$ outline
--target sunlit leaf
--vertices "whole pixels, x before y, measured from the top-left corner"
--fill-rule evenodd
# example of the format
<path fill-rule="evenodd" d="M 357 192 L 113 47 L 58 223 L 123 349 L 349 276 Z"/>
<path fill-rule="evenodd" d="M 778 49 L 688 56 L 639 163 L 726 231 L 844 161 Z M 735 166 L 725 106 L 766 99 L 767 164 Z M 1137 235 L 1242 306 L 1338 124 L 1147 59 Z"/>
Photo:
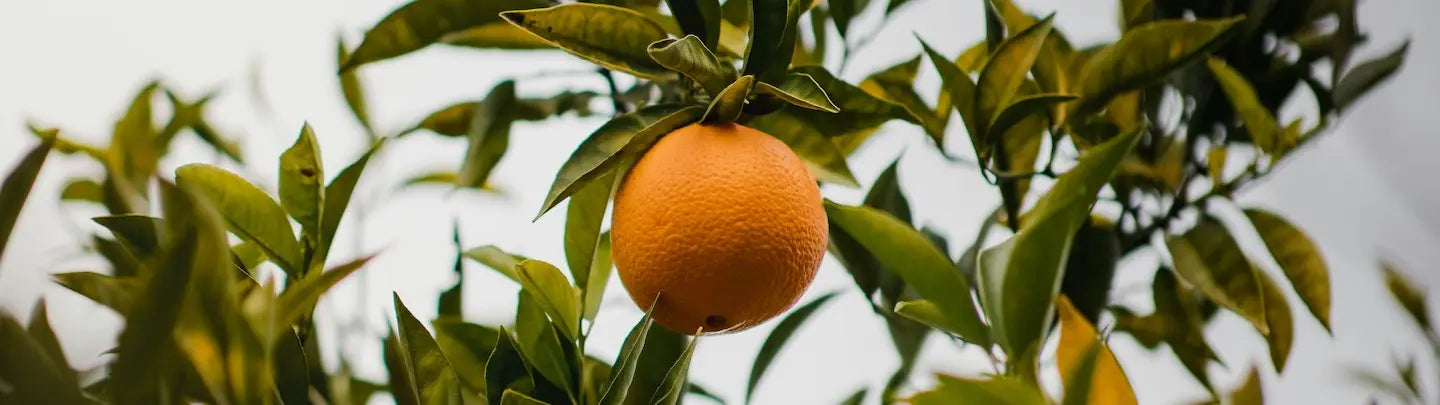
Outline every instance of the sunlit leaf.
<path fill-rule="evenodd" d="M 746 391 L 746 402 L 748 403 L 758 385 L 774 358 L 785 346 L 798 328 L 817 310 L 837 295 L 834 291 L 818 297 L 805 304 L 795 308 L 773 328 L 757 353 L 749 375 Z"/>
<path fill-rule="evenodd" d="M 1332 91 L 1333 98 L 1336 108 L 1342 111 L 1394 74 L 1403 63 L 1409 46 L 1408 40 L 1394 50 L 1382 57 L 1359 64 L 1339 77 Z"/>
<path fill-rule="evenodd" d="M 441 39 L 447 35 L 491 23 L 502 22 L 498 14 L 504 11 L 544 7 L 550 4 L 544 0 L 493 1 L 489 0 L 415 0 L 394 10 L 367 32 L 362 43 L 339 69 L 342 73 L 362 64 L 396 57 L 422 48 Z"/>
<path fill-rule="evenodd" d="M 155 90 L 159 88 L 159 83 L 151 81 L 135 95 L 125 113 L 114 125 L 111 142 L 106 155 L 108 164 L 132 184 L 136 186 L 136 191 L 144 195 L 148 189 L 142 187 L 155 172 L 159 156 L 155 143 L 156 131 L 153 125 L 152 105 L 151 100 Z"/>
<path fill-rule="evenodd" d="M 701 119 L 702 123 L 721 123 L 734 122 L 740 117 L 749 95 L 755 84 L 755 76 L 745 75 L 731 83 L 716 95 L 711 101 Z"/>
<path fill-rule="evenodd" d="M 646 346 L 646 340 L 653 323 L 651 312 L 647 310 L 645 315 L 629 332 L 614 363 L 609 381 L 604 387 L 599 404 L 604 405 L 615 405 L 624 404 L 629 393 L 629 389 L 635 375 L 642 349 Z"/>
<path fill-rule="evenodd" d="M 697 106 L 661 105 L 643 108 L 637 111 L 619 116 L 603 125 L 583 141 L 560 168 L 543 204 L 537 218 L 614 166 L 620 160 L 623 150 L 642 151 L 651 145 L 661 136 L 701 118 L 704 109 Z"/>
<path fill-rule="evenodd" d="M 950 321 L 933 301 L 921 300 L 901 301 L 892 309 L 895 313 L 903 316 L 909 319 L 939 330 L 954 334 L 959 334 L 960 326 L 951 324 Z"/>
<path fill-rule="evenodd" d="M 1392 264 L 1383 261 L 1381 265 L 1384 274 L 1386 285 L 1392 296 L 1410 316 L 1417 326 L 1426 331 L 1431 330 L 1431 322 L 1426 304 L 1426 293 Z"/>
<path fill-rule="evenodd" d="M 918 393 L 910 398 L 910 403 L 916 405 L 943 405 L 963 403 L 1006 405 L 1039 405 L 1049 403 L 1042 392 L 1038 388 L 1011 377 L 997 376 L 986 379 L 961 378 L 944 375 L 938 375 L 939 385 L 932 390 Z"/>
<path fill-rule="evenodd" d="M 626 8 L 596 4 L 580 3 L 570 3 L 541 9 L 504 12 L 500 14 L 502 18 L 577 56 L 604 67 L 652 80 L 662 80 L 669 71 L 652 60 L 646 52 L 647 46 L 668 36 L 665 30 L 643 14 Z"/>
<path fill-rule="evenodd" d="M 492 245 L 486 245 L 467 250 L 462 254 L 466 257 L 476 261 L 519 283 L 519 278 L 515 270 L 516 266 L 521 262 L 528 259 L 525 257 L 508 253 Z"/>
<path fill-rule="evenodd" d="M 1162 79 L 1171 72 L 1199 58 L 1228 39 L 1228 35 L 1243 17 L 1211 20 L 1163 20 L 1137 26 L 1123 34 L 1119 40 L 1088 59 L 1076 81 L 1075 93 L 1081 98 L 1069 110 L 1072 120 L 1107 104 L 1111 98 L 1126 92 L 1142 88 Z M 1148 55 L 1144 58 L 1136 58 L 1135 55 Z"/>
<path fill-rule="evenodd" d="M 1235 312 L 1249 321 L 1263 334 L 1269 335 L 1265 314 L 1264 297 L 1259 285 L 1258 272 L 1245 256 L 1226 228 L 1214 218 L 1205 217 L 1191 230 L 1184 235 L 1171 237 L 1166 240 L 1177 274 L 1218 304 Z"/>
<path fill-rule="evenodd" d="M 835 113 L 840 112 L 839 107 L 835 106 L 815 80 L 807 74 L 801 73 L 791 73 L 776 85 L 762 82 L 757 84 L 758 91 L 763 94 L 769 94 L 777 97 L 795 106 L 813 110 Z"/>
<path fill-rule="evenodd" d="M 1246 130 L 1255 146 L 1265 153 L 1274 154 L 1279 151 L 1278 137 L 1280 129 L 1275 119 L 1260 101 L 1254 89 L 1248 81 L 1221 59 L 1212 57 L 1207 60 L 1207 66 L 1242 121 Z"/>
<path fill-rule="evenodd" d="M 547 320 L 545 311 L 530 289 L 522 289 L 518 294 L 515 327 L 516 344 L 525 362 L 538 371 L 540 376 L 555 386 L 564 389 L 567 393 L 571 391 L 572 372 L 567 357 L 563 351 L 552 323 Z M 536 378 L 536 385 L 540 384 L 539 378 Z"/>
<path fill-rule="evenodd" d="M 457 174 L 456 185 L 460 187 L 478 187 L 486 183 L 493 170 L 505 153 L 509 143 L 510 133 L 516 99 L 514 82 L 507 80 L 496 85 L 481 103 L 477 106 L 468 130 L 468 146 L 463 163 Z"/>
<path fill-rule="evenodd" d="M 520 283 L 525 290 L 530 291 L 537 302 L 555 325 L 571 340 L 578 340 L 581 308 L 579 292 L 565 277 L 558 268 L 545 262 L 536 260 L 526 260 L 519 263 L 517 270 Z"/>
<path fill-rule="evenodd" d="M 1271 359 L 1277 373 L 1283 372 L 1288 359 L 1294 338 L 1294 322 L 1292 312 L 1285 296 L 1275 281 L 1267 274 L 1257 271 L 1256 276 L 1263 294 L 1268 332 L 1265 336 L 1267 341 Z"/>
<path fill-rule="evenodd" d="M 1312 315 L 1328 330 L 1331 328 L 1329 320 L 1331 289 L 1328 268 L 1321 253 L 1315 243 L 1298 228 L 1283 218 L 1271 212 L 1256 208 L 1249 208 L 1244 211 L 1291 284 Z"/>
<path fill-rule="evenodd" d="M 280 202 L 285 211 L 300 224 L 305 235 L 317 246 L 324 203 L 324 174 L 319 143 L 311 127 L 306 123 L 302 128 L 294 144 L 281 155 L 279 167 L 279 184 Z"/>
<path fill-rule="evenodd" d="M 220 168 L 204 164 L 189 164 L 176 169 L 176 181 L 180 186 L 194 190 L 214 204 L 226 221 L 230 230 L 245 240 L 255 243 L 280 267 L 296 277 L 304 271 L 299 267 L 302 260 L 300 246 L 295 237 L 285 212 L 271 197 L 239 176 Z"/>
<path fill-rule="evenodd" d="M 692 357 L 699 338 L 690 338 L 689 343 L 666 373 L 660 385 L 650 398 L 649 404 L 662 405 L 677 405 L 684 393 Z M 697 328 L 696 335 L 700 333 L 702 328 Z"/>
<path fill-rule="evenodd" d="M 980 320 L 975 307 L 968 293 L 955 293 L 970 291 L 969 283 L 961 276 L 945 253 L 941 252 L 922 234 L 890 215 L 873 208 L 844 206 L 826 200 L 825 207 L 829 219 L 840 226 L 846 233 L 854 238 L 889 269 L 897 273 L 922 297 L 935 302 L 953 325 L 960 329 L 959 336 L 967 341 L 984 345 L 991 341 L 987 328 Z"/>
<path fill-rule="evenodd" d="M 1060 330 L 1059 344 L 1057 350 L 1057 363 L 1062 381 L 1066 384 L 1075 383 L 1072 373 L 1077 371 L 1088 351 L 1098 345 L 1092 377 L 1089 380 L 1088 400 L 1080 403 L 1109 404 L 1136 404 L 1135 394 L 1125 373 L 1109 348 L 1093 325 L 1074 306 L 1067 297 L 1061 295 L 1056 301 L 1059 316 Z"/>
<path fill-rule="evenodd" d="M 1039 54 L 1043 44 L 1052 29 L 1049 17 L 1019 32 L 1002 42 L 982 68 L 976 84 L 974 99 L 975 128 L 982 134 L 995 134 L 990 129 L 998 119 L 1003 109 L 1011 105 L 1016 94 Z"/>
<path fill-rule="evenodd" d="M 380 150 L 384 143 L 383 139 L 373 144 L 368 150 L 354 162 L 342 170 L 325 188 L 325 205 L 322 210 L 325 214 L 322 219 L 320 234 L 321 245 L 316 251 L 315 256 L 323 258 L 328 257 L 328 252 L 359 179 L 372 156 Z"/>
<path fill-rule="evenodd" d="M 484 49 L 515 50 L 538 50 L 551 49 L 555 46 L 517 26 L 504 22 L 492 22 L 444 35 L 440 38 L 440 42 L 450 45 Z"/>
<path fill-rule="evenodd" d="M 404 362 L 404 369 L 410 381 L 414 382 L 409 392 L 393 392 L 398 397 L 405 396 L 410 403 L 423 404 L 456 404 L 461 402 L 460 383 L 453 369 L 434 339 L 419 320 L 415 318 L 405 306 L 397 294 L 392 294 L 397 318 L 399 352 Z"/>
<path fill-rule="evenodd" d="M 54 138 L 42 138 L 41 143 L 21 158 L 17 166 L 8 173 L 0 186 L 0 255 L 3 255 L 6 246 L 20 212 L 35 180 L 54 143 Z"/>
<path fill-rule="evenodd" d="M 690 35 L 678 40 L 664 39 L 651 44 L 646 49 L 651 58 L 660 65 L 684 75 L 699 84 L 711 97 L 716 97 L 737 78 L 733 68 L 724 66 L 708 48 L 696 36 Z"/>
<path fill-rule="evenodd" d="M 430 184 L 439 184 L 453 187 L 457 179 L 457 173 L 450 171 L 443 171 L 438 171 L 422 173 L 411 177 L 407 179 L 402 183 L 402 187 L 406 187 Z M 486 187 L 482 187 L 482 190 L 488 188 L 488 184 Z"/>
<path fill-rule="evenodd" d="M 721 23 L 721 6 L 719 0 L 665 0 L 668 6 L 684 33 L 696 36 L 707 48 L 716 48 L 720 37 Z"/>

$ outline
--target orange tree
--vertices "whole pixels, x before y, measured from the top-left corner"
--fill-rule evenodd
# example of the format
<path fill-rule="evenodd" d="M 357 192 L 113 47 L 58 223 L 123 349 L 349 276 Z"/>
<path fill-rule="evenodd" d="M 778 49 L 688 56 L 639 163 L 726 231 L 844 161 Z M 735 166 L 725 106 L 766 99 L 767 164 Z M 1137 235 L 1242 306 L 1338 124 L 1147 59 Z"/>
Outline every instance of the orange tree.
<path fill-rule="evenodd" d="M 901 363 L 878 396 L 856 391 L 849 404 L 877 396 L 886 403 L 1134 403 L 1133 390 L 1095 325 L 1103 323 L 1153 349 L 1165 345 L 1216 399 L 1258 404 L 1260 386 L 1255 376 L 1236 393 L 1216 393 L 1205 370 L 1216 357 L 1201 331 L 1219 310 L 1237 313 L 1266 339 L 1275 371 L 1285 368 L 1296 322 L 1316 321 L 1330 329 L 1328 268 L 1305 233 L 1275 213 L 1244 206 L 1247 223 L 1221 222 L 1211 213 L 1325 131 L 1336 116 L 1400 67 L 1406 46 L 1374 60 L 1351 64 L 1350 55 L 1365 39 L 1356 24 L 1354 1 L 1121 1 L 1122 35 L 1113 42 L 1076 47 L 1052 23 L 1003 0 L 982 1 L 987 36 L 957 56 L 941 54 L 920 39 L 922 54 L 851 84 L 832 74 L 825 54 L 843 47 L 844 58 L 871 38 L 850 29 L 858 14 L 880 12 L 865 0 L 615 0 L 557 3 L 547 0 L 414 0 L 379 21 L 354 50 L 340 44 L 338 73 L 346 101 L 374 142 L 365 154 L 330 177 L 320 165 L 318 139 L 307 125 L 280 158 L 278 200 L 231 171 L 194 163 L 162 176 L 157 164 L 177 135 L 193 134 L 239 164 L 241 151 L 205 119 L 207 96 L 188 101 L 155 83 L 145 87 L 116 124 L 108 147 L 75 142 L 56 129 L 32 127 L 40 142 L 0 187 L 0 249 L 48 153 L 87 155 L 105 169 L 102 179 L 76 178 L 64 188 L 62 200 L 102 205 L 110 214 L 94 218 L 109 234 L 92 236 L 90 249 L 113 265 L 108 273 L 56 273 L 56 282 L 120 313 L 126 321 L 112 359 L 98 376 L 70 370 L 40 304 L 27 327 L 0 316 L 0 397 L 14 403 L 362 403 L 375 392 L 388 391 L 400 403 L 600 404 L 677 402 L 688 393 L 721 400 L 686 378 L 696 339 L 660 326 L 650 312 L 634 326 L 614 359 L 595 358 L 585 344 L 612 270 L 611 239 L 602 219 L 627 174 L 665 135 L 690 125 L 742 125 L 784 143 L 816 182 L 857 187 L 845 159 L 892 120 L 913 124 L 954 164 L 975 167 L 1002 199 L 960 257 L 949 256 L 950 237 L 914 227 L 894 164 L 875 180 L 860 207 L 819 200 L 828 224 L 827 250 L 844 265 L 867 300 L 887 325 Z M 367 162 L 387 144 L 421 132 L 469 140 L 459 169 L 412 179 L 481 189 L 505 152 L 513 122 L 589 113 L 596 98 L 608 99 L 613 119 L 596 129 L 558 170 L 539 216 L 567 201 L 564 242 L 565 269 L 486 246 L 462 251 L 455 263 L 476 260 L 517 282 L 519 298 L 513 325 L 480 325 L 461 318 L 462 282 L 440 295 L 433 336 L 396 296 L 394 329 L 382 346 L 390 380 L 385 385 L 354 378 L 343 358 L 339 371 L 321 368 L 313 318 L 314 304 L 332 285 L 366 265 L 366 256 L 326 268 L 334 238 Z M 436 44 L 493 49 L 562 50 L 596 64 L 610 86 L 608 95 L 578 90 L 536 99 L 517 97 L 514 80 L 501 82 L 483 99 L 443 108 L 396 135 L 373 131 L 355 69 Z M 926 337 L 934 332 L 989 354 L 995 368 L 991 376 L 941 376 L 936 386 L 900 393 Z M 1111 280 L 1119 259 L 1142 250 L 1168 252 L 1151 285 L 1155 311 L 1144 315 L 1109 303 Z M 780 320 L 754 360 L 750 391 L 795 329 L 834 294 L 802 304 Z M 1063 392 L 1045 394 L 1039 385 L 1041 346 L 1054 338 Z M 1315 124 L 1277 118 L 1297 90 L 1313 93 Z M 1431 336 L 1419 293 L 1396 280 L 1394 290 Z M 934 104 L 914 88 L 919 70 L 934 69 L 942 81 Z M 1244 255 L 1232 233 L 1256 232 L 1271 255 Z M 159 129 L 150 105 L 163 91 L 173 112 Z M 948 125 L 958 115 L 964 139 L 946 138 Z M 788 296 L 755 322 L 774 316 L 796 299 Z M 1255 263 L 1273 260 L 1284 273 L 1261 272 Z M 970 146 L 965 157 L 946 153 L 955 142 Z M 262 266 L 282 271 L 284 280 L 260 276 Z M 629 88 L 617 87 L 616 73 L 637 78 Z M 659 314 L 665 290 L 658 300 L 637 303 Z M 910 2 L 890 0 L 882 12 L 888 14 Z M 1294 290 L 1303 306 L 1291 306 L 1284 290 Z M 827 38 L 832 23 L 841 38 Z"/>

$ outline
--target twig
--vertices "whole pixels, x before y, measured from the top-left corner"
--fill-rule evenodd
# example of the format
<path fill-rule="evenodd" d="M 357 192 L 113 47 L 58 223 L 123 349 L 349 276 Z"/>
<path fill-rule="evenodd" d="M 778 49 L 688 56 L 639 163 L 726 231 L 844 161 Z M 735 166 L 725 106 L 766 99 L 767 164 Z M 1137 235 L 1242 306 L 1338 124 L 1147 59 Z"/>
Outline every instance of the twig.
<path fill-rule="evenodd" d="M 615 112 L 616 116 L 630 112 L 629 111 L 627 105 L 621 98 L 621 94 L 616 83 L 611 70 L 602 67 L 599 71 L 606 81 Z"/>

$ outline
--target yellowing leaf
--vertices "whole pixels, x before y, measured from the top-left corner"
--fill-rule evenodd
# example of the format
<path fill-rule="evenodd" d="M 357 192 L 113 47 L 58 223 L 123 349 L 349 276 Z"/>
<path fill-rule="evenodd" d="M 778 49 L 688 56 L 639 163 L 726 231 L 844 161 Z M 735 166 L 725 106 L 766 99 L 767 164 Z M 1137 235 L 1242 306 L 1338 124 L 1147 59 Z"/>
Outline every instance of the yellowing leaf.
<path fill-rule="evenodd" d="M 312 243 L 318 242 L 324 202 L 324 174 L 319 144 L 311 127 L 306 123 L 302 128 L 294 144 L 281 155 L 279 167 L 279 187 L 281 206 L 301 225 L 306 237 L 311 238 Z"/>
<path fill-rule="evenodd" d="M 1283 372 L 1294 340 L 1294 324 L 1293 315 L 1285 296 L 1276 283 L 1270 276 L 1262 272 L 1256 273 L 1264 297 L 1264 301 L 1268 331 L 1265 335 L 1272 362 L 1277 372 Z"/>
<path fill-rule="evenodd" d="M 519 50 L 531 50 L 552 49 L 553 45 L 521 28 L 505 22 L 493 22 L 447 34 L 440 38 L 440 42 L 450 45 L 484 49 Z"/>
<path fill-rule="evenodd" d="M 1265 315 L 1265 305 L 1257 274 L 1258 270 L 1247 259 L 1225 227 L 1213 218 L 1204 216 L 1194 228 L 1182 236 L 1171 236 L 1166 242 L 1177 274 L 1196 287 L 1214 302 L 1237 313 L 1248 320 L 1264 335 L 1269 333 Z"/>
<path fill-rule="evenodd" d="M 218 210 L 227 223 L 230 230 L 245 240 L 256 243 L 276 264 L 294 276 L 302 275 L 301 262 L 301 249 L 284 211 L 271 197 L 239 176 L 220 168 L 204 164 L 190 164 L 176 169 L 176 183 L 182 187 L 193 190 L 210 201 Z"/>
<path fill-rule="evenodd" d="M 500 17 L 577 56 L 604 67 L 652 80 L 661 80 L 671 72 L 652 60 L 646 50 L 650 44 L 668 38 L 665 30 L 643 14 L 626 8 L 598 4 L 580 3 L 569 3 L 542 9 L 503 12 Z"/>
<path fill-rule="evenodd" d="M 1311 313 L 1328 331 L 1330 327 L 1329 321 L 1331 289 L 1328 268 L 1320 251 L 1313 241 L 1300 230 L 1282 217 L 1270 212 L 1256 208 L 1249 208 L 1245 213 L 1290 282 L 1292 286 Z"/>
<path fill-rule="evenodd" d="M 415 0 L 394 10 L 367 32 L 361 44 L 341 66 L 340 72 L 344 72 L 363 64 L 395 57 L 420 49 L 449 35 L 488 24 L 503 22 L 498 15 L 502 11 L 545 7 L 551 3 L 544 0 L 511 0 L 503 1 L 481 0 Z"/>
<path fill-rule="evenodd" d="M 1099 345 L 1099 352 L 1096 357 L 1088 395 L 1088 404 L 1113 404 L 1120 405 L 1137 403 L 1134 392 L 1123 370 L 1111 351 L 1093 326 L 1073 305 L 1068 298 L 1062 295 L 1056 301 L 1059 316 L 1060 336 L 1056 356 L 1062 382 L 1068 383 L 1073 381 L 1072 377 L 1086 352 L 1094 345 Z"/>
<path fill-rule="evenodd" d="M 1275 119 L 1260 101 L 1253 88 L 1247 80 L 1222 60 L 1214 57 L 1207 59 L 1207 65 L 1242 121 L 1246 130 L 1255 146 L 1265 153 L 1274 155 L 1279 152 L 1279 135 L 1280 129 Z"/>
<path fill-rule="evenodd" d="M 1145 87 L 1161 79 L 1173 71 L 1198 58 L 1227 39 L 1229 33 L 1243 17 L 1214 20 L 1163 20 L 1134 27 L 1122 35 L 1121 39 L 1088 58 L 1076 83 L 1075 92 L 1081 98 L 1070 108 L 1069 117 L 1080 117 L 1105 105 L 1114 97 L 1123 93 Z"/>
<path fill-rule="evenodd" d="M 1040 52 L 1043 43 L 1052 28 L 1048 18 L 1003 41 L 983 67 L 976 83 L 974 107 L 976 129 L 982 134 L 989 133 L 989 129 L 1005 107 L 1010 105 L 1012 100 Z"/>
<path fill-rule="evenodd" d="M 54 138 L 42 138 L 42 142 L 21 158 L 15 169 L 8 174 L 0 185 L 0 255 L 4 252 L 7 243 L 22 207 L 28 196 L 38 174 L 54 143 Z"/>

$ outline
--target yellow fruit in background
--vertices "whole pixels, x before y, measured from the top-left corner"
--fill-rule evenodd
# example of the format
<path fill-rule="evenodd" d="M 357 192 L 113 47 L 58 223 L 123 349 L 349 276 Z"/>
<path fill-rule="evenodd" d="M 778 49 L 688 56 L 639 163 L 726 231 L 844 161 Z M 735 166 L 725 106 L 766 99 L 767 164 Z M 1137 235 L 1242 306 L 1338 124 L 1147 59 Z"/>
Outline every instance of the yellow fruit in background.
<path fill-rule="evenodd" d="M 677 332 L 691 334 L 703 327 L 705 333 L 743 330 L 773 318 L 794 305 L 812 281 L 827 247 L 828 227 L 818 187 L 800 159 L 784 143 L 760 131 L 729 123 L 714 125 L 693 124 L 674 131 L 660 139 L 628 173 L 616 196 L 612 221 L 612 249 L 619 277 L 633 299 L 643 310 L 659 295 L 652 316 L 657 323 Z"/>

